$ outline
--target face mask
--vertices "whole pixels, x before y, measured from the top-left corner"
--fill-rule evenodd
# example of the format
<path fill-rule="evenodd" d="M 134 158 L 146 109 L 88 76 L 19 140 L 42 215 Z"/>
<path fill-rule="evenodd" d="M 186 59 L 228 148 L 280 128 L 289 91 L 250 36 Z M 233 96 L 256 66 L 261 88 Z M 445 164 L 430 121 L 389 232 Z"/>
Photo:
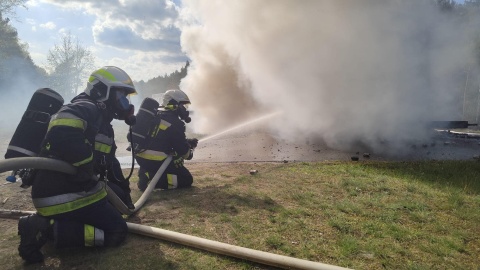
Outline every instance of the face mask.
<path fill-rule="evenodd" d="M 178 106 L 179 113 L 179 117 L 187 123 L 189 123 L 191 122 L 191 118 L 189 116 L 189 112 L 185 106 L 181 104 L 181 105 Z"/>
<path fill-rule="evenodd" d="M 114 118 L 115 118 L 119 120 L 125 120 L 126 124 L 131 126 L 135 124 L 136 122 L 136 118 L 134 114 L 134 106 L 131 104 L 123 91 L 117 91 L 119 90 L 115 91 L 114 112 Z"/>
<path fill-rule="evenodd" d="M 126 96 L 120 91 L 116 91 L 116 103 L 115 105 L 117 110 L 122 111 L 127 111 L 129 108 L 130 103 Z"/>

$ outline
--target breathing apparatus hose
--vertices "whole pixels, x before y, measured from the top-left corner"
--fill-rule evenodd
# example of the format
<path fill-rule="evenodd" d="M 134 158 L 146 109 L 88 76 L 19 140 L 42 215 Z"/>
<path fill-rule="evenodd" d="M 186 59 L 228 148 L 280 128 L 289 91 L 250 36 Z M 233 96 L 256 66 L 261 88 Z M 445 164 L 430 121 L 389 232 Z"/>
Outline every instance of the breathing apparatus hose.
<path fill-rule="evenodd" d="M 130 181 L 129 180 L 132 175 L 134 168 L 135 162 L 134 153 L 133 149 L 131 149 L 132 159 L 132 164 L 130 172 L 128 176 L 127 178 L 126 176 L 126 181 Z M 133 136 L 132 127 L 130 124 L 129 128 L 129 132 L 131 140 L 133 141 Z M 133 145 L 133 142 L 132 143 Z"/>

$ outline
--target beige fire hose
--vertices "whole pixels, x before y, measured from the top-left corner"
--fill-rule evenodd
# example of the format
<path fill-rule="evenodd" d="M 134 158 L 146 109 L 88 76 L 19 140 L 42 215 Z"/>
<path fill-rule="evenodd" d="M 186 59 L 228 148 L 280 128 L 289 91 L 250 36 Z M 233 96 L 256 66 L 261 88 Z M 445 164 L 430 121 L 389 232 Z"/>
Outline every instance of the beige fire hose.
<path fill-rule="evenodd" d="M 158 228 L 137 224 L 126 222 L 130 232 L 176 243 L 216 253 L 267 265 L 288 269 L 306 269 L 329 270 L 334 270 L 349 269 L 341 267 L 285 256 L 275 254 L 246 248 L 179 233 Z M 23 158 L 14 158 L 0 161 L 0 173 L 7 171 L 29 168 L 52 170 L 70 174 L 74 174 L 76 170 L 73 166 L 65 162 L 53 159 L 33 157 L 27 157 Z M 30 211 L 8 210 L 0 209 L 0 217 L 5 218 L 17 218 L 23 215 L 28 215 L 36 212 Z M 156 182 L 152 183 L 155 179 L 157 182 L 163 172 L 159 173 L 162 168 L 160 168 L 156 174 L 140 199 L 148 192 L 150 192 L 154 189 Z M 139 200 L 135 205 L 137 211 L 144 202 L 140 205 Z M 164 162 L 165 166 L 164 171 L 171 159 L 169 156 L 170 160 Z M 149 194 L 145 195 L 145 201 Z M 138 209 L 137 210 L 137 203 L 140 207 Z"/>
<path fill-rule="evenodd" d="M 128 215 L 132 214 L 139 210 L 144 204 L 149 197 L 151 193 L 154 189 L 157 183 L 172 160 L 172 156 L 168 156 L 158 170 L 141 196 L 134 205 L 136 209 L 129 209 L 117 195 L 114 191 L 107 187 L 107 192 L 109 201 L 123 214 Z"/>

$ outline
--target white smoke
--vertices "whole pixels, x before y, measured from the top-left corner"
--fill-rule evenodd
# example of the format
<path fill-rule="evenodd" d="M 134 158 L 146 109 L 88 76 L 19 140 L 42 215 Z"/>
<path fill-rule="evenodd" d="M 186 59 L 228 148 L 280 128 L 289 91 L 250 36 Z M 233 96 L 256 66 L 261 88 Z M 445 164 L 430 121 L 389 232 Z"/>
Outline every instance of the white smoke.
<path fill-rule="evenodd" d="M 348 0 L 323 1 L 267 0 L 210 1 L 184 0 L 182 14 L 187 23 L 182 30 L 182 47 L 192 60 L 188 75 L 182 82 L 182 87 L 190 96 L 195 113 L 192 122 L 198 132 L 214 132 L 272 111 L 283 110 L 282 118 L 271 124 L 280 137 L 294 141 L 309 138 L 319 138 L 336 148 L 349 147 L 353 144 L 361 143 L 375 149 L 383 140 L 402 141 L 427 136 L 426 130 L 419 127 L 430 120 L 461 120 L 460 92 L 458 74 L 464 71 L 470 51 L 466 44 L 466 33 L 429 1 L 364 0 L 360 1 Z"/>

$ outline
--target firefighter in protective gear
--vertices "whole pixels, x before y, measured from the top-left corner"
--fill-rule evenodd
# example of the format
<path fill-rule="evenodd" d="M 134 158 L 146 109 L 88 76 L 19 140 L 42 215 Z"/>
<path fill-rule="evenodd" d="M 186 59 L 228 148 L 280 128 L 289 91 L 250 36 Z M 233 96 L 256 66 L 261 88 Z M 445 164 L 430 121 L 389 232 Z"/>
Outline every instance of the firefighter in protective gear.
<path fill-rule="evenodd" d="M 128 229 L 125 221 L 118 210 L 107 201 L 106 185 L 104 181 L 99 181 L 95 174 L 115 174 L 119 183 L 124 179 L 118 176 L 119 164 L 114 156 L 116 147 L 113 140 L 114 136 L 111 121 L 115 118 L 129 123 L 134 122 L 134 109 L 126 97 L 137 92 L 128 73 L 117 67 L 105 66 L 93 72 L 89 78 L 85 92 L 74 97 L 70 104 L 62 106 L 58 113 L 51 117 L 47 133 L 43 141 L 40 156 L 63 160 L 77 167 L 77 174 L 73 176 L 58 172 L 45 170 L 37 170 L 33 182 L 31 194 L 37 213 L 32 215 L 20 218 L 18 228 L 20 236 L 19 254 L 28 264 L 44 261 L 40 249 L 47 239 L 53 240 L 56 248 L 88 246 L 117 246 L 125 240 Z M 129 193 L 128 183 L 120 183 Z"/>
<path fill-rule="evenodd" d="M 193 152 L 197 145 L 198 139 L 187 139 L 185 133 L 186 130 L 184 121 L 189 124 L 190 120 L 188 109 L 190 101 L 187 95 L 182 90 L 169 90 L 165 92 L 161 105 L 161 108 L 155 117 L 155 126 L 150 129 L 149 142 L 146 150 L 136 154 L 135 158 L 140 167 L 138 174 L 139 178 L 138 187 L 141 191 L 145 191 L 148 185 L 168 155 L 172 155 L 173 159 L 157 183 L 155 188 L 162 189 L 170 189 L 190 187 L 193 181 L 193 177 L 187 168 L 184 167 L 184 159 L 190 160 L 193 156 Z"/>

